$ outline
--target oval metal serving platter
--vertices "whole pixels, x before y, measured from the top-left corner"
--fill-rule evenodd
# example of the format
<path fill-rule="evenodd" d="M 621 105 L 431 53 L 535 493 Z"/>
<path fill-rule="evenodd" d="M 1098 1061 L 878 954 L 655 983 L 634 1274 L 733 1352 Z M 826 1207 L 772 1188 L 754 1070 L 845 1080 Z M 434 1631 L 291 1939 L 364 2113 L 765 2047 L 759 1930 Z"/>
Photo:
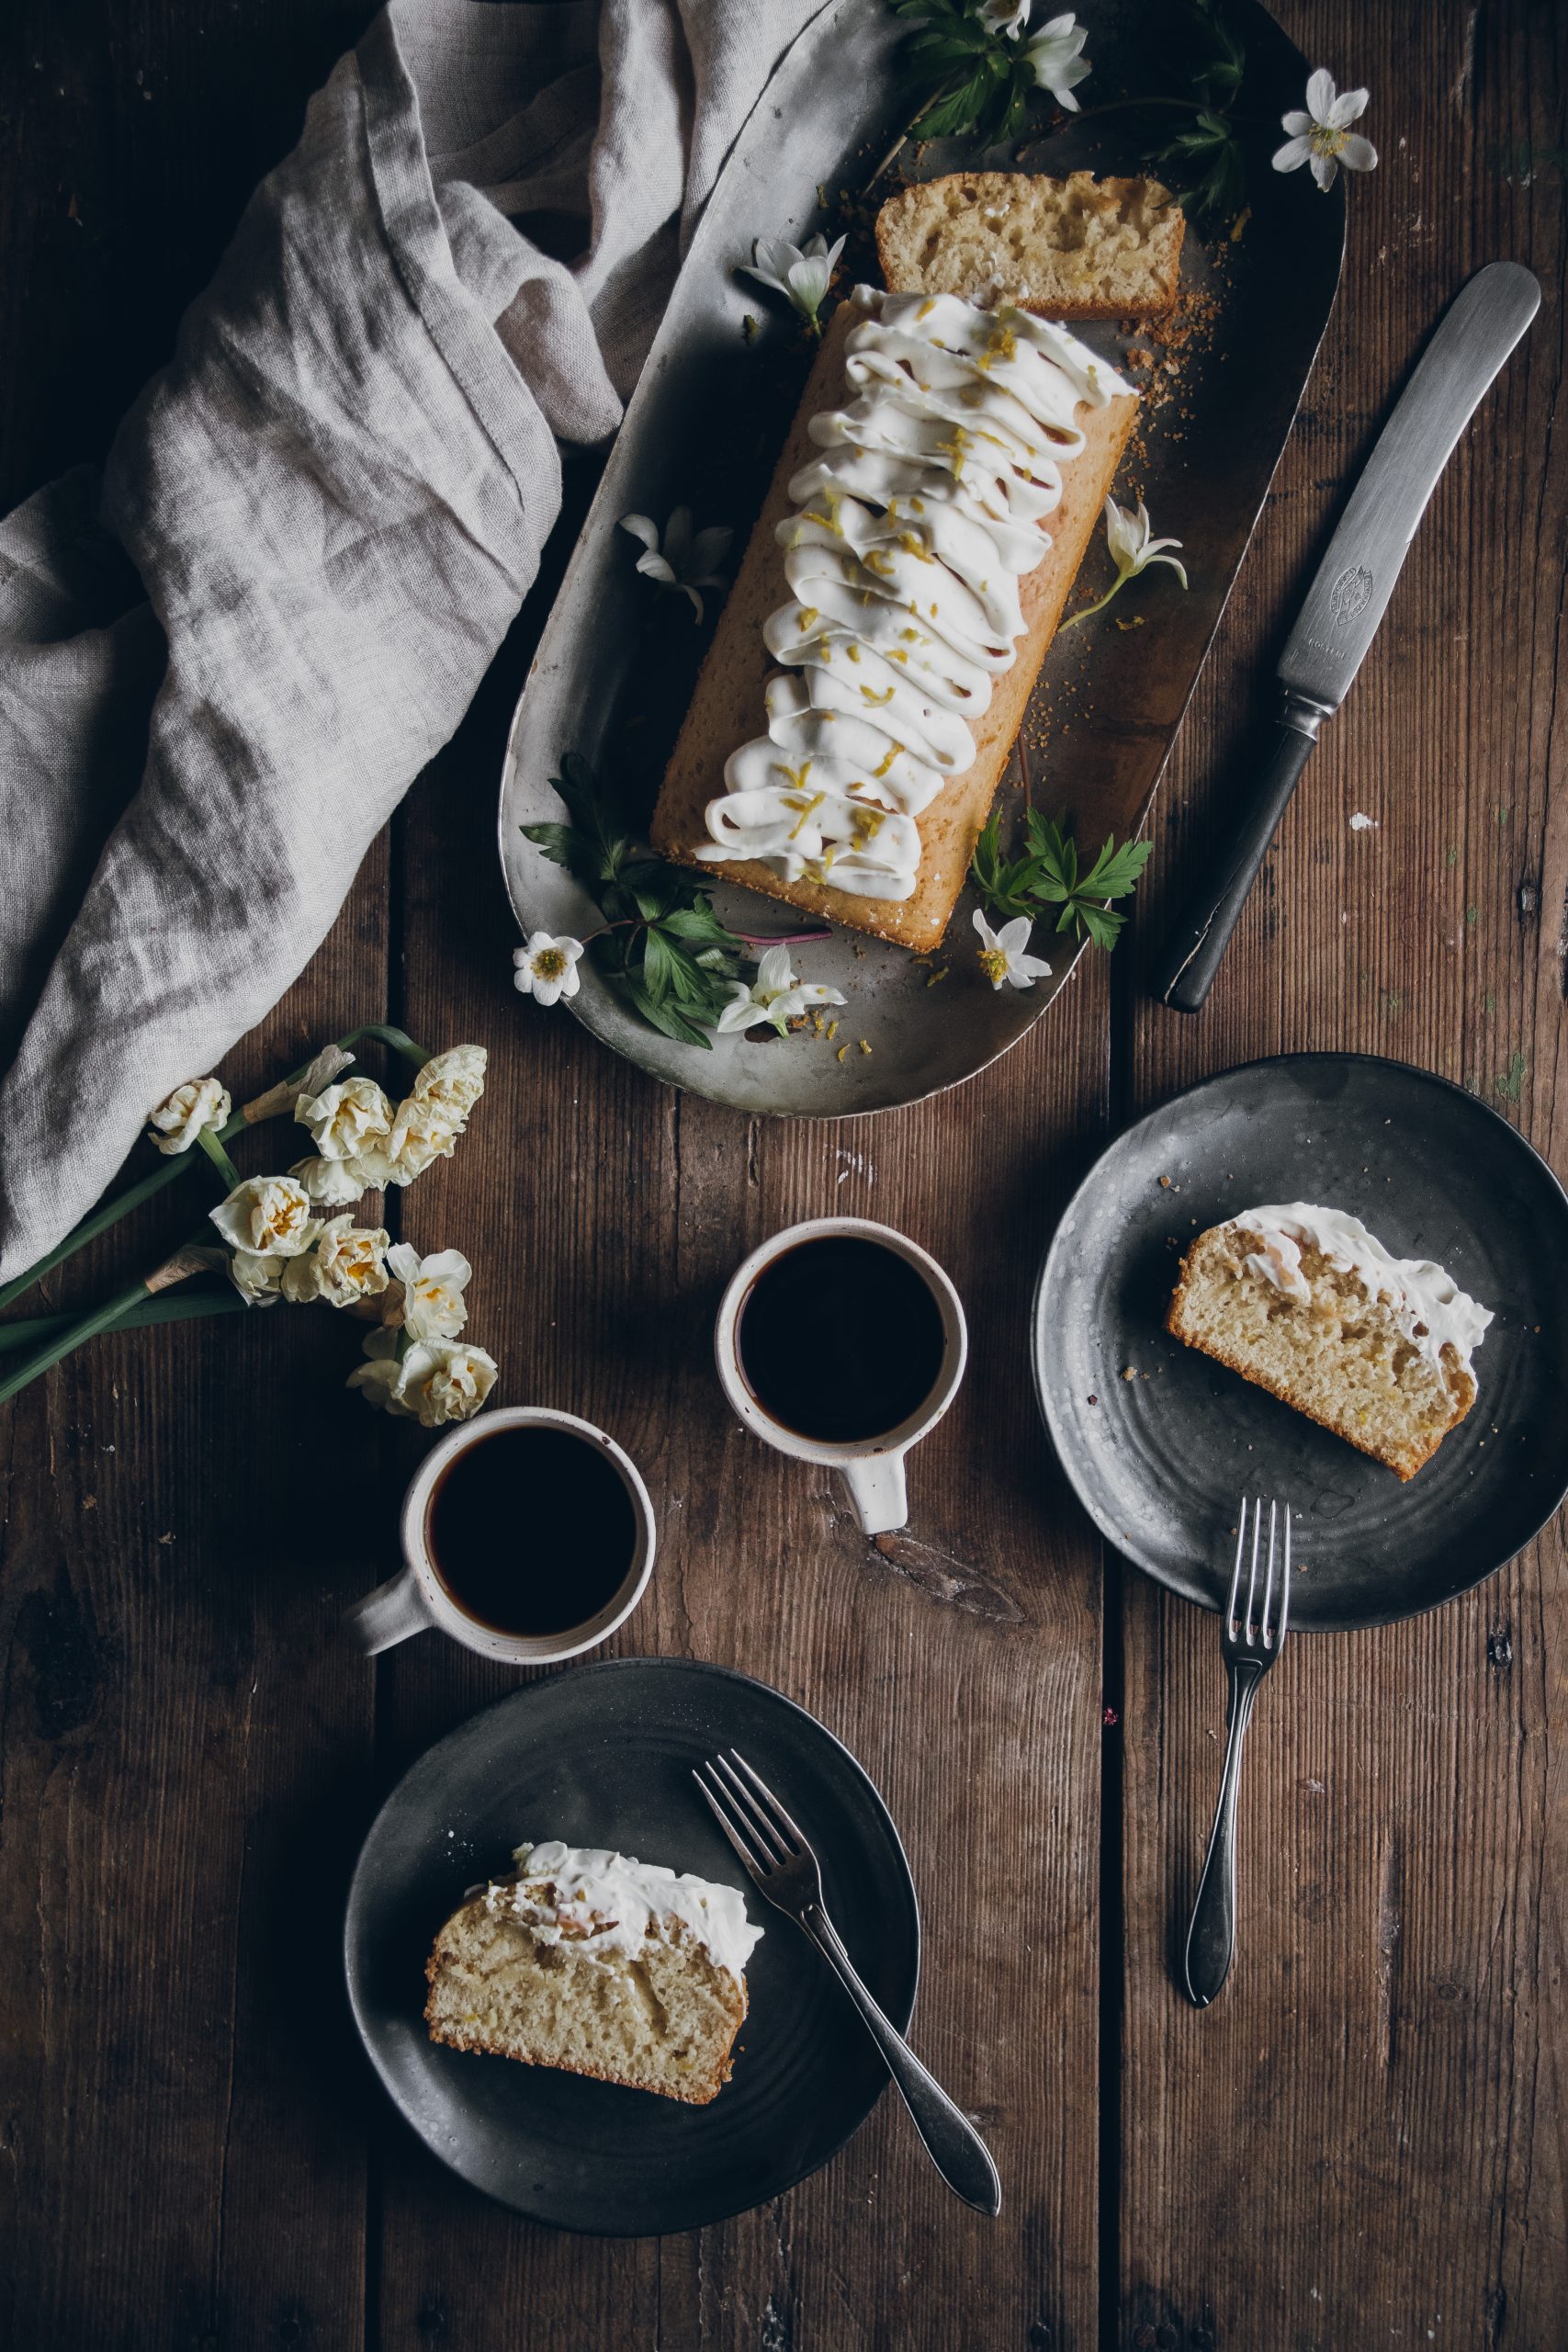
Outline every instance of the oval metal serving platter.
<path fill-rule="evenodd" d="M 908 114 L 893 60 L 904 27 L 879 0 L 830 0 L 796 40 L 738 138 L 704 214 L 571 558 L 515 713 L 504 762 L 498 832 L 509 893 L 521 927 L 585 934 L 598 919 L 583 889 L 523 837 L 522 826 L 563 814 L 549 780 L 569 750 L 590 761 L 629 826 L 646 827 L 712 624 L 636 572 L 637 544 L 617 527 L 621 516 L 692 507 L 697 526 L 729 525 L 738 560 L 796 405 L 811 354 L 782 302 L 739 273 L 757 238 L 832 232 L 844 198 L 864 189 Z M 1078 330 L 1113 362 L 1146 345 L 1163 401 L 1151 401 L 1117 484 L 1122 502 L 1142 493 L 1160 532 L 1181 539 L 1190 588 L 1156 570 L 1101 617 L 1058 636 L 1032 699 L 999 805 L 1015 808 L 1020 786 L 1089 848 L 1140 830 L 1290 429 L 1331 308 L 1344 251 L 1343 194 L 1269 169 L 1280 113 L 1301 101 L 1307 62 L 1255 0 L 1234 0 L 1229 17 L 1246 48 L 1249 219 L 1238 243 L 1186 240 L 1181 348 L 1110 325 Z M 837 1118 L 905 1104 L 973 1076 L 1017 1040 L 1047 1008 L 1077 961 L 1066 941 L 1035 935 L 1056 970 L 1031 991 L 991 990 L 974 958 L 967 894 L 935 965 L 849 931 L 799 951 L 802 970 L 843 990 L 837 1045 L 816 1034 L 683 1046 L 651 1029 L 588 964 L 573 1009 L 594 1035 L 658 1077 L 747 1112 Z M 1000 153 L 944 140 L 898 156 L 909 177 L 970 168 L 1134 171 L 1173 118 L 1122 108 Z M 1151 88 L 1151 54 L 1174 38 L 1164 0 L 1097 0 L 1084 104 L 1100 107 Z M 750 933 L 788 930 L 789 909 L 725 886 L 714 892 L 720 917 Z M 1097 582 L 1109 562 L 1101 540 L 1086 559 L 1086 579 Z"/>

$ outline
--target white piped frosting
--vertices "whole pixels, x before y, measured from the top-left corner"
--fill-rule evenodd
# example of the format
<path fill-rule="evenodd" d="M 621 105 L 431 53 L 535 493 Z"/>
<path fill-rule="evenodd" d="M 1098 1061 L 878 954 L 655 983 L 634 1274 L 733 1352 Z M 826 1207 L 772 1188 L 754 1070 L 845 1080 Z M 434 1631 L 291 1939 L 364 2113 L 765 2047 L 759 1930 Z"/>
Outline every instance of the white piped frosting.
<path fill-rule="evenodd" d="M 591 1956 L 615 1951 L 635 1959 L 649 1933 L 662 1933 L 666 1922 L 678 1921 L 708 1950 L 715 1963 L 739 1980 L 763 1931 L 748 1921 L 742 1894 L 735 1888 L 604 1849 L 570 1848 L 558 1840 L 516 1848 L 517 1877 L 487 1885 L 486 1909 L 519 1918 L 541 1943 L 573 1941 Z"/>
<path fill-rule="evenodd" d="M 759 859 L 789 883 L 805 879 L 895 901 L 914 893 L 922 849 L 916 819 L 976 753 L 970 724 L 988 707 L 994 678 L 1011 668 L 1025 628 L 1017 579 L 1041 563 L 1052 542 L 1042 523 L 1062 498 L 1062 469 L 1085 446 L 1073 416 L 1079 403 L 1101 408 L 1133 389 L 1066 330 L 1016 311 L 987 311 L 953 296 L 885 295 L 861 286 L 852 299 L 866 314 L 846 339 L 847 404 L 810 419 L 809 433 L 821 454 L 790 480 L 796 512 L 777 527 L 790 597 L 765 623 L 765 642 L 781 666 L 765 685 L 768 733 L 733 752 L 725 766 L 726 793 L 708 805 L 702 860 Z"/>
<path fill-rule="evenodd" d="M 1463 1291 L 1435 1261 L 1395 1259 L 1357 1217 L 1338 1209 L 1299 1203 L 1255 1207 L 1235 1217 L 1235 1225 L 1258 1238 L 1258 1249 L 1245 1259 L 1246 1267 L 1289 1296 L 1305 1303 L 1312 1293 L 1301 1265 L 1301 1249 L 1311 1246 L 1340 1272 L 1354 1272 L 1372 1296 L 1390 1303 L 1403 1333 L 1432 1364 L 1438 1364 L 1444 1346 L 1451 1346 L 1466 1369 L 1495 1316 Z"/>

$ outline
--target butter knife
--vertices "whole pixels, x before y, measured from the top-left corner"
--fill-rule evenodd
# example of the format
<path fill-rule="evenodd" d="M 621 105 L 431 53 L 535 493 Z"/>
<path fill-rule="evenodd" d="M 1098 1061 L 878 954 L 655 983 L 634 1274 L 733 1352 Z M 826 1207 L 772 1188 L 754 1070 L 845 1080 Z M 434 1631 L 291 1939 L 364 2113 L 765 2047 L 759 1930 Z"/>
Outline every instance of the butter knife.
<path fill-rule="evenodd" d="M 1518 264 L 1495 263 L 1475 273 L 1450 304 L 1373 448 L 1307 594 L 1278 669 L 1285 701 L 1255 794 L 1215 872 L 1175 930 L 1154 978 L 1154 994 L 1175 1010 L 1196 1013 L 1203 1004 L 1249 890 L 1314 743 L 1321 722 L 1340 707 L 1380 624 L 1423 513 L 1465 425 L 1536 313 L 1541 296 L 1536 277 Z"/>

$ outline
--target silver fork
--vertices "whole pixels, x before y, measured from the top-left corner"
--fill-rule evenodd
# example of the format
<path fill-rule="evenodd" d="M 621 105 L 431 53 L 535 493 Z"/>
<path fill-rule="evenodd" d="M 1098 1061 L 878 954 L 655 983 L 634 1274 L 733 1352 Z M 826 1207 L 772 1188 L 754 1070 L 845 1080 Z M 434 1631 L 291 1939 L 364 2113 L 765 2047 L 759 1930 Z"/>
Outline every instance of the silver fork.
<path fill-rule="evenodd" d="M 780 1802 L 738 1750 L 694 1770 L 694 1778 L 760 1894 L 806 1931 L 833 1969 L 874 2041 L 937 2169 L 948 2186 L 972 2206 L 993 2217 L 1000 2211 L 1001 2188 L 996 2167 L 978 2132 L 914 2054 L 881 2009 L 855 1970 L 826 1909 L 818 1859 L 809 1842 Z"/>
<path fill-rule="evenodd" d="M 1217 1807 L 1184 1951 L 1185 1989 L 1195 2007 L 1207 2007 L 1219 1992 L 1228 1973 L 1234 1953 L 1235 1916 L 1235 1815 L 1243 1746 L 1258 1685 L 1280 1654 L 1288 1627 L 1291 1570 L 1291 1512 L 1272 1500 L 1268 1507 L 1268 1543 L 1260 1604 L 1258 1580 L 1264 1505 L 1260 1499 L 1252 1504 L 1249 1544 L 1247 1500 L 1242 1502 L 1235 1566 L 1222 1630 L 1222 1644 L 1228 1676 L 1227 1743 Z M 1244 1604 L 1240 1609 L 1244 1566 L 1247 1572 Z M 1277 1554 L 1282 1566 L 1276 1578 Z"/>

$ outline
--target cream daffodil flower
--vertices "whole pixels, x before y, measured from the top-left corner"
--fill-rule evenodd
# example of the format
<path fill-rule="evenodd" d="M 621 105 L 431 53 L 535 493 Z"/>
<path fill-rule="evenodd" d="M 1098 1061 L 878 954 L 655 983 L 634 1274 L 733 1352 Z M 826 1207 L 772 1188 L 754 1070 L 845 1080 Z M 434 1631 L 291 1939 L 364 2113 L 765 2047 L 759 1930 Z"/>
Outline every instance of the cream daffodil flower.
<path fill-rule="evenodd" d="M 583 943 L 569 935 L 554 936 L 542 930 L 531 933 L 525 945 L 513 952 L 514 984 L 519 992 L 533 996 L 540 1005 L 551 1007 L 563 997 L 569 1000 L 576 995 L 581 983 L 577 965 L 584 952 Z"/>
<path fill-rule="evenodd" d="M 371 1403 L 397 1417 L 417 1419 L 423 1427 L 433 1429 L 468 1419 L 481 1408 L 498 1376 L 498 1367 L 486 1351 L 452 1340 L 411 1343 L 400 1356 L 398 1332 L 385 1329 L 371 1333 L 365 1343 L 366 1360 L 350 1374 L 346 1385 L 361 1390 Z"/>
<path fill-rule="evenodd" d="M 282 1278 L 285 1269 L 299 1261 L 273 1256 L 260 1256 L 243 1250 L 233 1251 L 229 1258 L 227 1270 L 233 1285 L 248 1305 L 265 1305 L 276 1302 L 280 1294 Z"/>
<path fill-rule="evenodd" d="M 389 1283 L 387 1258 L 389 1238 L 384 1229 L 355 1227 L 351 1213 L 333 1217 L 322 1227 L 315 1248 L 306 1255 L 289 1260 L 283 1270 L 282 1295 L 293 1304 L 320 1299 L 339 1309 L 386 1292 Z"/>
<path fill-rule="evenodd" d="M 1032 988 L 1037 978 L 1051 976 L 1051 964 L 1026 952 L 1031 936 L 1032 921 L 1027 916 L 1017 917 L 1005 923 L 998 933 L 992 930 L 982 910 L 975 909 L 973 922 L 981 942 L 977 956 L 983 971 L 996 991 L 1010 984 L 1016 989 Z"/>
<path fill-rule="evenodd" d="M 400 1304 L 388 1312 L 388 1323 L 400 1322 L 413 1340 L 429 1341 L 455 1337 L 464 1325 L 467 1310 L 463 1294 L 471 1277 L 471 1266 L 459 1251 L 447 1250 L 423 1257 L 410 1245 L 401 1242 L 390 1250 L 387 1262 L 389 1272 L 401 1290 Z"/>
<path fill-rule="evenodd" d="M 291 1258 L 300 1255 L 312 1246 L 321 1228 L 311 1216 L 311 1202 L 303 1186 L 290 1177 L 257 1177 L 240 1183 L 209 1216 L 223 1239 L 234 1250 L 266 1258 Z"/>
<path fill-rule="evenodd" d="M 731 528 L 712 526 L 693 534 L 691 508 L 682 505 L 671 511 L 662 536 L 651 518 L 637 513 L 621 517 L 619 526 L 642 543 L 645 552 L 637 560 L 636 570 L 661 586 L 683 593 L 691 599 L 698 625 L 704 614 L 702 589 L 723 590 L 728 584 L 716 570 L 734 537 Z"/>
<path fill-rule="evenodd" d="M 1281 117 L 1281 125 L 1289 137 L 1271 157 L 1274 169 L 1284 174 L 1307 164 L 1320 190 L 1327 193 L 1341 164 L 1349 171 L 1372 170 L 1378 164 L 1377 149 L 1362 135 L 1351 132 L 1348 127 L 1362 114 L 1370 98 L 1366 88 L 1337 94 L 1333 77 L 1321 67 L 1311 74 L 1306 88 L 1307 111 L 1290 110 Z"/>
<path fill-rule="evenodd" d="M 294 1107 L 294 1118 L 310 1131 L 319 1155 L 325 1159 L 353 1161 L 367 1149 L 386 1140 L 392 1127 L 392 1108 L 381 1087 L 368 1076 L 360 1075 L 332 1084 L 318 1095 L 300 1095 Z"/>
<path fill-rule="evenodd" d="M 798 983 L 793 971 L 787 946 L 774 945 L 763 953 L 754 981 L 749 986 L 742 981 L 732 984 L 731 1001 L 720 1012 L 715 1024 L 716 1034 L 743 1034 L 758 1024 L 771 1025 L 782 1035 L 786 1034 L 789 1023 L 815 1004 L 842 1005 L 846 1001 L 840 992 L 824 985 Z"/>
<path fill-rule="evenodd" d="M 1091 72 L 1090 62 L 1080 55 L 1088 38 L 1087 29 L 1078 26 L 1074 14 L 1070 12 L 1055 17 L 1025 45 L 1025 58 L 1033 70 L 1036 84 L 1069 112 L 1080 110 L 1073 91 Z"/>
<path fill-rule="evenodd" d="M 440 1112 L 460 1131 L 483 1091 L 489 1054 L 483 1046 L 464 1043 L 432 1057 L 419 1070 L 411 1091 L 412 1098 Z"/>
<path fill-rule="evenodd" d="M 148 1135 L 156 1150 L 167 1157 L 189 1150 L 204 1129 L 222 1127 L 231 1114 L 231 1095 L 216 1078 L 210 1076 L 179 1085 L 152 1114 Z"/>
<path fill-rule="evenodd" d="M 821 335 L 820 308 L 847 239 L 842 235 L 829 247 L 823 234 L 814 234 L 802 248 L 784 238 L 754 241 L 752 264 L 741 266 L 747 275 L 785 297 L 815 335 Z"/>
<path fill-rule="evenodd" d="M 288 1177 L 301 1185 L 315 1206 L 334 1208 L 352 1206 L 371 1187 L 355 1161 L 309 1157 L 290 1166 Z"/>

